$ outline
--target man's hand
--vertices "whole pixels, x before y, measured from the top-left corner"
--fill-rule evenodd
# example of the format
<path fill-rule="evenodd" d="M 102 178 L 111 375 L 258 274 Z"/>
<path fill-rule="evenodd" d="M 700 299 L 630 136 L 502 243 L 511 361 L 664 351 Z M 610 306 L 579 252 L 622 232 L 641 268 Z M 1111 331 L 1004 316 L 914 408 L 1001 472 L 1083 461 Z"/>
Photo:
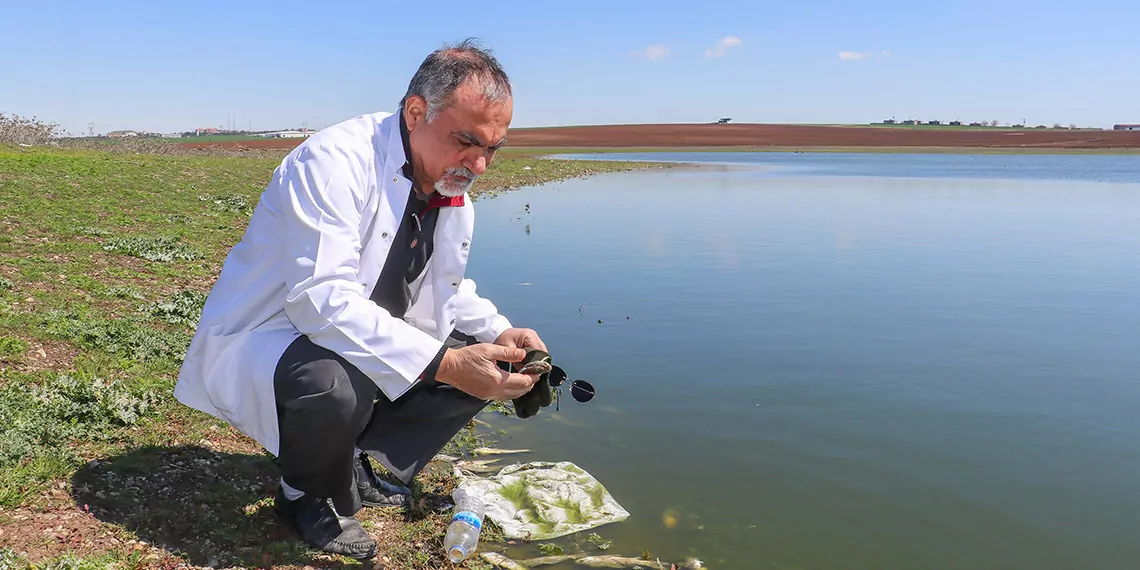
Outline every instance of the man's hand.
<path fill-rule="evenodd" d="M 510 328 L 501 333 L 493 343 L 497 345 L 523 349 L 528 348 L 536 348 L 548 352 L 547 348 L 534 329 L 524 328 Z"/>
<path fill-rule="evenodd" d="M 513 363 L 520 362 L 527 353 L 521 348 L 496 344 L 481 343 L 457 349 L 447 349 L 436 373 L 436 379 L 440 382 L 451 385 L 460 390 L 477 398 L 485 400 L 510 400 L 529 392 L 537 376 L 509 373 L 498 366 L 497 361 Z"/>

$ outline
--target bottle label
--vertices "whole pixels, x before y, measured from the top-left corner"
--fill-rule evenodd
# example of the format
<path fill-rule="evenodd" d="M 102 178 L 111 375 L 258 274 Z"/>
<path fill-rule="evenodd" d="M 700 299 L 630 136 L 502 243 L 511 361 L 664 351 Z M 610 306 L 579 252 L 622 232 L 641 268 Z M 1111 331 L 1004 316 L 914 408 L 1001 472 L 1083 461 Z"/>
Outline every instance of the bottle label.
<path fill-rule="evenodd" d="M 454 515 L 452 521 L 462 521 L 468 523 L 476 529 L 481 531 L 481 519 L 475 513 L 468 511 L 462 511 Z"/>

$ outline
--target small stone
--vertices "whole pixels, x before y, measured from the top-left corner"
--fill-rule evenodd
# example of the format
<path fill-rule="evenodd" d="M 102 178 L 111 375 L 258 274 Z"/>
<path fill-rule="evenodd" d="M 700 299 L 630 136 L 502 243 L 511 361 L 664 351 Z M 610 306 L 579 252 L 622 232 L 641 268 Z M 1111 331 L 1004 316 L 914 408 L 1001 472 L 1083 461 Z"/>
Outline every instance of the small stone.
<path fill-rule="evenodd" d="M 95 498 L 98 499 L 105 499 L 106 497 L 106 493 L 105 495 L 104 491 L 100 490 L 95 493 Z"/>

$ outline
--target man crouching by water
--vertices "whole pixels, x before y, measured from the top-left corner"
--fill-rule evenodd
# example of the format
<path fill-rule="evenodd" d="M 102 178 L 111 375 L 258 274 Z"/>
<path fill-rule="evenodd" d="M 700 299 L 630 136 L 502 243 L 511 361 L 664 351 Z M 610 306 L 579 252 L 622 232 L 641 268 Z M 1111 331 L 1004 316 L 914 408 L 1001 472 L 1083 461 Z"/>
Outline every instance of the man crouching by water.
<path fill-rule="evenodd" d="M 499 363 L 521 362 L 527 346 L 547 350 L 535 330 L 514 327 L 464 276 L 473 234 L 474 211 L 466 193 L 503 144 L 512 116 L 512 93 L 508 77 L 490 52 L 468 41 L 430 53 L 416 72 L 396 113 L 376 113 L 350 119 L 311 136 L 282 161 L 262 195 L 242 240 L 232 249 L 209 296 L 175 388 L 175 396 L 186 405 L 225 420 L 275 454 L 283 476 L 274 509 L 311 547 L 363 560 L 377 555 L 375 542 L 352 516 L 364 506 L 406 505 L 411 491 L 378 480 L 366 456 L 372 456 L 406 485 L 467 422 L 492 401 L 527 396 L 538 377 L 505 372 Z"/>

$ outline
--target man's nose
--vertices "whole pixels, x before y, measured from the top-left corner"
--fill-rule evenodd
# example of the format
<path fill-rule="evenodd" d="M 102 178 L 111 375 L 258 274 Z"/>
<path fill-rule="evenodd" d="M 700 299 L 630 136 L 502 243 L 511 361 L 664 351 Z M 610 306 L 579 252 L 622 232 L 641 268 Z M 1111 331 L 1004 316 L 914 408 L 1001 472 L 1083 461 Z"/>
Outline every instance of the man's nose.
<path fill-rule="evenodd" d="M 465 165 L 468 169 L 472 171 L 475 175 L 480 176 L 483 174 L 486 169 L 487 162 L 486 157 L 482 154 L 480 154 L 472 161 Z"/>

